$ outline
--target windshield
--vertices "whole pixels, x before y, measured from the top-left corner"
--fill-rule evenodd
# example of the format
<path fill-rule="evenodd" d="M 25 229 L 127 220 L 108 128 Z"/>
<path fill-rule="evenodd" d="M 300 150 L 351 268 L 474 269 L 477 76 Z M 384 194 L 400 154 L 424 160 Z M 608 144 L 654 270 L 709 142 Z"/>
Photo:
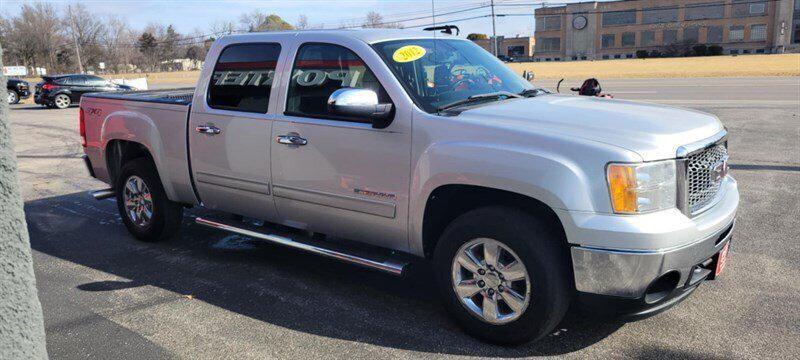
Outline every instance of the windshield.
<path fill-rule="evenodd" d="M 514 72 L 488 52 L 469 41 L 450 39 L 409 39 L 377 43 L 372 45 L 392 70 L 416 103 L 426 112 L 435 113 L 440 107 L 466 100 L 473 96 L 501 92 L 520 94 L 535 87 Z M 485 97 L 487 101 L 500 100 L 505 97 Z"/>

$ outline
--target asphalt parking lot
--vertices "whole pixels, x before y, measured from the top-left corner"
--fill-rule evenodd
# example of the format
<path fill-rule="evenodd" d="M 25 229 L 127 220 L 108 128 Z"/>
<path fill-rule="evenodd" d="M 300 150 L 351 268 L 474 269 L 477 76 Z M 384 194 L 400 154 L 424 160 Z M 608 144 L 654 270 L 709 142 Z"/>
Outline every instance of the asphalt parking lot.
<path fill-rule="evenodd" d="M 30 104 L 12 105 L 11 117 L 40 298 L 43 305 L 49 354 L 54 359 L 105 358 L 389 358 L 524 357 L 705 359 L 712 358 L 797 358 L 800 349 L 800 78 L 756 78 L 748 79 L 724 79 L 616 80 L 603 82 L 604 89 L 620 98 L 655 101 L 702 110 L 719 116 L 730 131 L 732 174 L 739 182 L 742 199 L 732 250 L 732 260 L 721 279 L 703 284 L 689 299 L 667 312 L 639 322 L 600 321 L 575 311 L 544 341 L 510 349 L 481 343 L 461 333 L 436 299 L 428 268 L 421 263 L 405 278 L 396 278 L 193 225 L 191 219 L 202 210 L 188 210 L 182 234 L 169 242 L 150 244 L 137 242 L 126 232 L 112 201 L 94 201 L 88 191 L 105 187 L 85 173 L 77 129 L 77 108 L 50 111 Z"/>

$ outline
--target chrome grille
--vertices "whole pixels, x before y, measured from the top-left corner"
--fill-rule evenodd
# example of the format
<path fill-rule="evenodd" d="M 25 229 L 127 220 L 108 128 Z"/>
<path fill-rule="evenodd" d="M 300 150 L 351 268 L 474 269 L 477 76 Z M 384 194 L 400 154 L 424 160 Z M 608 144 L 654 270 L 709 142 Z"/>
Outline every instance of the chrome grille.
<path fill-rule="evenodd" d="M 727 160 L 727 147 L 723 144 L 718 144 L 714 146 L 701 151 L 688 157 L 687 162 L 686 180 L 687 186 L 687 197 L 689 208 L 692 213 L 702 208 L 713 200 L 720 188 L 721 183 L 721 179 L 714 167 Z"/>

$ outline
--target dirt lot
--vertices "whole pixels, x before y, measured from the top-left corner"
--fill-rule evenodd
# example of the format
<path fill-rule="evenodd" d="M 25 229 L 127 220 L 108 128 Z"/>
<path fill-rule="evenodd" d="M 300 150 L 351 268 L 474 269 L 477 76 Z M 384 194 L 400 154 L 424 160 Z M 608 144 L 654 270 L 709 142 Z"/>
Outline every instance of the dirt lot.
<path fill-rule="evenodd" d="M 703 284 L 689 299 L 663 314 L 637 322 L 600 321 L 574 311 L 542 342 L 511 348 L 488 345 L 464 335 L 445 314 L 436 297 L 429 270 L 423 266 L 401 279 L 193 225 L 192 218 L 205 213 L 197 208 L 187 212 L 183 230 L 175 239 L 159 243 L 136 242 L 125 230 L 113 201 L 94 201 L 88 191 L 106 187 L 85 173 L 77 127 L 77 108 L 49 110 L 29 105 L 12 105 L 11 119 L 39 292 L 44 313 L 49 355 L 52 359 L 273 358 L 346 359 L 421 359 L 546 357 L 584 359 L 794 359 L 800 351 L 800 233 L 800 78 L 666 79 L 656 87 L 647 79 L 603 81 L 604 89 L 624 99 L 637 99 L 695 108 L 718 115 L 730 132 L 732 175 L 739 183 L 741 203 L 734 235 L 731 261 L 720 279 Z"/>
<path fill-rule="evenodd" d="M 562 62 L 510 63 L 510 67 L 520 73 L 525 70 L 533 71 L 537 78 L 544 79 L 569 78 L 586 78 L 593 77 L 605 79 L 612 78 L 666 78 L 772 76 L 800 76 L 800 54 L 776 55 L 728 56 L 650 59 L 635 59 L 592 61 Z"/>

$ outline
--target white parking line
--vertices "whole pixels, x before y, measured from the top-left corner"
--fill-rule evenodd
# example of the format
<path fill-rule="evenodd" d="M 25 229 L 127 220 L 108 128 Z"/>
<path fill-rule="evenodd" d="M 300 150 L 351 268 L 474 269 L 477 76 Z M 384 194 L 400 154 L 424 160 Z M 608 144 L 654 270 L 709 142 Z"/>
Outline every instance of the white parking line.
<path fill-rule="evenodd" d="M 681 104 L 704 105 L 767 105 L 790 106 L 800 106 L 800 101 L 786 100 L 757 100 L 753 99 L 745 100 L 716 100 L 712 99 L 706 100 L 684 99 L 630 99 L 631 101 L 652 102 L 671 104 Z"/>

